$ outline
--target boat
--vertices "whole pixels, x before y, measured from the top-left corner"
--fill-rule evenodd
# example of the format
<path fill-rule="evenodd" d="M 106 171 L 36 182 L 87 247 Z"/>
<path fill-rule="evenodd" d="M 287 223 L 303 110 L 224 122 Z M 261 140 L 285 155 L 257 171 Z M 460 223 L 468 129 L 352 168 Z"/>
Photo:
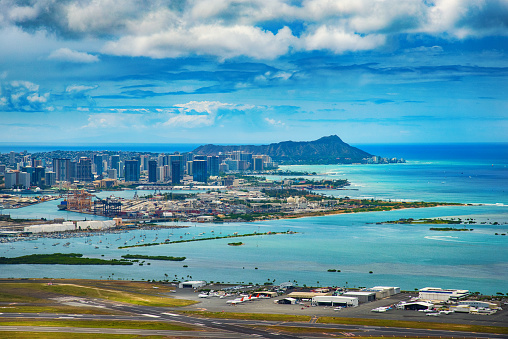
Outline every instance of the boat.
<path fill-rule="evenodd" d="M 68 206 L 67 207 L 67 202 L 66 200 L 62 200 L 64 201 L 60 201 L 62 202 L 58 205 L 57 206 L 59 210 L 66 210 Z"/>

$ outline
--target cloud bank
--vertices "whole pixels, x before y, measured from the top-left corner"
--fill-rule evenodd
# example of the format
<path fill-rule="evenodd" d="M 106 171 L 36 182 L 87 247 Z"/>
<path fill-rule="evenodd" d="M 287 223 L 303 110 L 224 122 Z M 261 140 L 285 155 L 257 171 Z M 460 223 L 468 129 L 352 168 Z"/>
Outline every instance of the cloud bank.
<path fill-rule="evenodd" d="M 102 40 L 102 53 L 113 55 L 158 58 L 172 58 L 189 55 L 210 55 L 225 59 L 241 56 L 263 59 L 273 59 L 289 53 L 303 51 L 328 51 L 335 54 L 374 49 L 385 46 L 391 37 L 402 34 L 415 35 L 430 35 L 446 39 L 462 39 L 508 35 L 508 0 L 401 0 L 397 1 L 353 0 L 334 1 L 328 0 L 306 0 L 299 2 L 288 0 L 263 1 L 259 0 L 212 0 L 208 1 L 184 0 L 175 2 L 132 0 L 0 0 L 0 27 L 16 26 L 28 32 L 46 31 L 65 39 L 87 38 Z M 87 63 L 99 61 L 95 55 L 63 48 L 50 54 L 50 59 Z"/>

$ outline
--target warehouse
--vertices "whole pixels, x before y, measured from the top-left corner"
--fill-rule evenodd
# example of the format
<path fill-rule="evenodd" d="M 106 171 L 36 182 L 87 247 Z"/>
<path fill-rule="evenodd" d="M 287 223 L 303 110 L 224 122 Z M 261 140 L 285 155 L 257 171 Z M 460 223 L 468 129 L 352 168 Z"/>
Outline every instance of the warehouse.
<path fill-rule="evenodd" d="M 179 288 L 191 288 L 196 289 L 207 285 L 205 281 L 185 281 L 187 282 L 183 282 L 179 283 Z"/>
<path fill-rule="evenodd" d="M 312 298 L 312 305 L 318 305 L 316 306 L 327 305 L 334 306 L 353 307 L 358 306 L 358 298 L 353 297 L 337 296 L 316 296 Z"/>
<path fill-rule="evenodd" d="M 422 302 L 411 302 L 413 303 L 408 303 L 404 304 L 404 309 L 407 310 L 423 310 L 430 309 L 434 308 L 434 305 L 432 303 Z"/>
<path fill-rule="evenodd" d="M 376 299 L 381 299 L 392 296 L 396 294 L 400 293 L 400 287 L 377 286 L 376 286 L 375 287 L 363 289 L 362 291 L 367 292 L 375 292 L 376 294 Z"/>
<path fill-rule="evenodd" d="M 446 289 L 427 287 L 419 290 L 419 299 L 424 300 L 437 300 L 442 301 L 457 300 L 465 298 L 469 295 L 469 290 L 460 290 Z"/>
<path fill-rule="evenodd" d="M 371 302 L 376 300 L 376 292 L 358 291 L 351 291 L 353 292 L 348 292 L 343 294 L 342 296 L 348 297 L 352 297 L 357 298 L 360 303 L 364 303 Z"/>

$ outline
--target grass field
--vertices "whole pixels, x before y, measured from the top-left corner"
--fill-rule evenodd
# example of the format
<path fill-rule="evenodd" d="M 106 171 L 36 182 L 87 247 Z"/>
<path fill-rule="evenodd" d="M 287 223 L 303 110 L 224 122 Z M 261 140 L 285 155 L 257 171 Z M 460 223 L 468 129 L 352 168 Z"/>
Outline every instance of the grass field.
<path fill-rule="evenodd" d="M 147 286 L 146 282 L 143 288 L 135 284 L 113 284 L 99 283 L 94 286 L 89 282 L 85 285 L 80 281 L 65 281 L 55 282 L 51 285 L 37 282 L 9 283 L 0 283 L 0 302 L 35 303 L 49 303 L 54 301 L 48 299 L 64 296 L 72 296 L 86 298 L 96 298 L 145 306 L 174 307 L 192 305 L 196 301 L 177 299 L 162 295 L 163 292 L 170 292 L 167 288 L 160 291 L 160 287 L 156 290 L 152 289 L 147 291 Z M 148 284 L 149 287 L 153 287 L 152 284 Z"/>
<path fill-rule="evenodd" d="M 0 326 L 33 326 L 56 327 L 68 327 L 91 328 L 107 328 L 136 329 L 159 330 L 188 331 L 193 331 L 197 329 L 188 326 L 185 326 L 173 323 L 156 321 L 140 321 L 96 320 L 41 320 L 35 319 L 31 320 L 19 319 L 14 321 L 10 320 L 0 320 Z"/>
<path fill-rule="evenodd" d="M 146 339 L 159 339 L 163 337 L 167 338 L 167 336 L 143 336 L 139 335 L 117 334 L 102 334 L 94 333 L 90 334 L 82 333 L 73 333 L 43 332 L 15 332 L 7 331 L 5 332 L 0 332 L 0 338 L 4 339 L 24 339 L 28 338 L 47 339 L 111 339 L 135 339 L 139 338 Z M 190 339 L 190 337 L 186 337 L 186 339 Z"/>
<path fill-rule="evenodd" d="M 371 319 L 351 318 L 331 317 L 319 317 L 316 323 L 333 324 L 346 324 L 357 325 L 380 326 L 392 327 L 411 328 L 433 329 L 438 330 L 462 331 L 469 332 L 493 333 L 502 334 L 508 334 L 508 327 L 485 326 L 479 325 L 456 324 L 444 323 L 420 322 L 391 320 Z"/>
<path fill-rule="evenodd" d="M 107 315 L 121 315 L 127 313 L 94 307 L 83 307 L 60 305 L 35 306 L 33 305 L 9 305 L 7 306 L 0 306 L 0 313 L 45 313 L 68 314 L 84 314 Z"/>

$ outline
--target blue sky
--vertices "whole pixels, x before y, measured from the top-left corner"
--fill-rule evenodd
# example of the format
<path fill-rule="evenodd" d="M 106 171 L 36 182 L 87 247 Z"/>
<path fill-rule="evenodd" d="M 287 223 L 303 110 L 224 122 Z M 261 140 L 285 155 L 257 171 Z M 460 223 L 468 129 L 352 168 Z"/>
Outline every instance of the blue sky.
<path fill-rule="evenodd" d="M 508 0 L 305 0 L 206 0 L 149 1 L 143 0 L 0 0 L 0 142 L 40 142 L 49 144 L 100 143 L 264 143 L 288 140 L 313 140 L 325 135 L 338 134 L 344 141 L 355 144 L 382 143 L 508 142 Z"/>

